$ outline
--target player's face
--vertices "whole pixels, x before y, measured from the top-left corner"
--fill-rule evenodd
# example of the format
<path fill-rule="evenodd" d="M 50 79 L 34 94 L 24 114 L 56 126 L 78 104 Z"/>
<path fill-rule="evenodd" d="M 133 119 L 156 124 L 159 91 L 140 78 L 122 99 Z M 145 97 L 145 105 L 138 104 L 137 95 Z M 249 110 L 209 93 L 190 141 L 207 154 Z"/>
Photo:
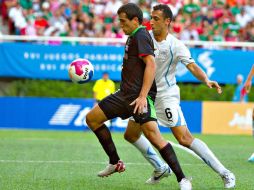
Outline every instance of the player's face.
<path fill-rule="evenodd" d="M 138 27 L 138 23 L 136 22 L 137 18 L 134 18 L 131 20 L 128 19 L 126 13 L 120 13 L 119 16 L 120 26 L 125 34 L 128 35 L 129 35 Z"/>
<path fill-rule="evenodd" d="M 159 10 L 154 10 L 156 11 L 153 11 L 152 10 L 150 23 L 152 28 L 153 33 L 155 36 L 159 36 L 165 31 L 167 31 L 169 26 L 170 20 L 169 18 L 164 18 L 163 13 L 163 12 Z"/>

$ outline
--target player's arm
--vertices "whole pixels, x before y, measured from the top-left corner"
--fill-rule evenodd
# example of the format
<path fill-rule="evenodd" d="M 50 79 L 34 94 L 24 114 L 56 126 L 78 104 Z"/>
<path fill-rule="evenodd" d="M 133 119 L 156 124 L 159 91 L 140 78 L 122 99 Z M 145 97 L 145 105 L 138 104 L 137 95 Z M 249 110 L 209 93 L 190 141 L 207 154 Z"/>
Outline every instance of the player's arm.
<path fill-rule="evenodd" d="M 138 110 L 139 115 L 140 113 L 144 113 L 142 112 L 147 109 L 147 101 L 146 99 L 149 91 L 153 83 L 155 76 L 156 65 L 155 60 L 153 55 L 145 55 L 147 56 L 143 56 L 142 58 L 146 65 L 144 73 L 143 82 L 143 84 L 138 98 L 131 103 L 130 105 L 134 105 L 135 104 L 134 112 L 135 114 Z"/>
<path fill-rule="evenodd" d="M 218 93 L 220 93 L 222 92 L 221 88 L 216 81 L 211 81 L 206 74 L 195 62 L 191 57 L 190 51 L 188 49 L 181 41 L 178 41 L 178 45 L 175 53 L 179 61 L 185 65 L 188 69 L 196 78 L 204 83 L 210 88 L 211 88 L 215 87 Z"/>
<path fill-rule="evenodd" d="M 153 83 L 155 77 L 156 65 L 155 60 L 153 55 L 148 55 L 144 57 L 143 56 L 143 61 L 144 61 L 146 65 L 144 73 L 143 83 L 141 91 L 139 96 L 141 97 L 145 97 L 146 98 L 151 87 Z"/>
<path fill-rule="evenodd" d="M 249 93 L 252 85 L 252 79 L 254 75 L 254 65 L 252 65 L 252 67 L 249 73 L 245 83 L 244 82 L 244 87 L 247 93 Z"/>
<path fill-rule="evenodd" d="M 206 74 L 198 65 L 193 62 L 194 63 L 190 63 L 186 66 L 191 73 L 199 80 L 206 84 L 209 88 L 211 88 L 215 87 L 218 93 L 221 93 L 222 92 L 221 88 L 217 82 L 215 81 L 213 81 L 209 80 L 209 79 Z"/>

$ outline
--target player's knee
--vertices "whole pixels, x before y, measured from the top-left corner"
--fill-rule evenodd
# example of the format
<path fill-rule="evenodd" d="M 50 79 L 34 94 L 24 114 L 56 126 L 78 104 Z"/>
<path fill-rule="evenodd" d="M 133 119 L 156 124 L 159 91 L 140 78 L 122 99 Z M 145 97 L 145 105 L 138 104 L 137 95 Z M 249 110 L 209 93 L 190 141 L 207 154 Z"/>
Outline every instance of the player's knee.
<path fill-rule="evenodd" d="M 158 150 L 162 149 L 167 143 L 162 137 L 161 135 L 154 133 L 145 133 L 146 138 L 147 138 L 154 147 Z"/>
<path fill-rule="evenodd" d="M 93 118 L 91 113 L 90 115 L 90 111 L 86 116 L 86 122 L 88 126 L 91 130 L 95 130 L 97 127 L 97 123 L 95 119 L 93 119 L 94 117 Z"/>
<path fill-rule="evenodd" d="M 128 133 L 124 133 L 124 139 L 129 142 L 131 142 L 131 137 Z"/>
<path fill-rule="evenodd" d="M 187 136 L 181 136 L 178 140 L 179 144 L 185 147 L 190 147 L 191 144 L 193 140 L 193 137 L 191 136 L 185 135 Z"/>
<path fill-rule="evenodd" d="M 132 143 L 133 143 L 137 141 L 139 137 L 133 134 L 127 133 L 125 131 L 124 135 L 124 139 L 129 142 Z"/>
<path fill-rule="evenodd" d="M 89 128 L 92 124 L 92 120 L 90 114 L 89 116 L 89 112 L 86 116 L 86 122 Z"/>

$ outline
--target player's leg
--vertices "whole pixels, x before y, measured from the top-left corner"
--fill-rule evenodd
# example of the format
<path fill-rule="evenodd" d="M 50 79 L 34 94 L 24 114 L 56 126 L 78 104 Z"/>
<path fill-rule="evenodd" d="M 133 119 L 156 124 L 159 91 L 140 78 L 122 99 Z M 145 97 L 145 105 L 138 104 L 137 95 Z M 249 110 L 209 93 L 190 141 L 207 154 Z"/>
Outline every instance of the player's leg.
<path fill-rule="evenodd" d="M 220 162 L 215 156 L 205 143 L 201 140 L 197 138 L 194 138 L 186 126 L 177 126 L 171 128 L 173 134 L 179 143 L 180 144 L 192 150 L 204 160 L 204 162 L 221 175 L 227 170 Z"/>
<path fill-rule="evenodd" d="M 142 135 L 142 131 L 139 124 L 134 121 L 130 119 L 128 123 L 128 125 L 124 135 L 125 140 L 126 140 L 135 146 L 142 154 L 149 163 L 153 166 L 154 170 L 153 174 L 152 175 L 146 182 L 146 183 L 151 184 L 155 184 L 159 182 L 162 178 L 167 177 L 171 174 L 171 171 L 168 165 L 162 161 L 153 148 L 150 142 Z"/>
<path fill-rule="evenodd" d="M 159 120 L 162 124 L 164 126 L 169 127 L 172 131 L 172 132 L 179 143 L 180 144 L 192 150 L 193 151 L 204 160 L 204 162 L 221 175 L 224 181 L 225 185 L 225 187 L 233 187 L 235 184 L 234 175 L 222 165 L 205 143 L 201 140 L 193 137 L 189 130 L 188 130 L 186 122 L 183 114 L 181 108 L 177 102 L 175 104 L 167 100 L 167 99 L 160 102 L 158 100 L 156 107 L 157 115 Z"/>
<path fill-rule="evenodd" d="M 101 102 L 100 103 L 100 104 L 95 106 L 86 116 L 86 120 L 87 124 L 92 131 L 94 132 L 103 148 L 109 158 L 109 164 L 105 169 L 98 173 L 98 176 L 102 177 L 107 176 L 115 172 L 122 172 L 125 170 L 125 166 L 122 161 L 120 161 L 114 142 L 113 142 L 111 134 L 108 128 L 104 123 L 104 122 L 108 120 L 108 117 L 104 114 L 106 113 L 104 109 L 108 106 L 107 99 L 105 102 L 105 100 Z M 103 110 L 102 110 L 100 106 L 102 106 Z"/>
<path fill-rule="evenodd" d="M 174 172 L 179 183 L 181 189 L 191 189 L 191 185 L 190 181 L 186 179 L 184 174 L 179 163 L 175 153 L 171 144 L 164 140 L 160 133 L 157 123 L 154 121 L 150 121 L 141 125 L 141 128 L 144 134 L 149 141 L 157 148 L 160 153 L 162 157 Z"/>
<path fill-rule="evenodd" d="M 221 164 L 221 163 L 205 143 L 201 140 L 197 138 L 194 138 L 186 126 L 176 126 L 178 127 L 173 127 L 171 128 L 172 132 L 179 143 L 180 144 L 190 149 L 203 159 L 203 161 L 222 177 L 226 188 L 230 188 L 235 186 L 235 178 L 233 174 Z"/>
<path fill-rule="evenodd" d="M 171 144 L 164 140 L 159 130 L 157 122 L 157 118 L 154 105 L 154 101 L 155 100 L 148 96 L 147 100 L 148 104 L 147 105 L 147 112 L 140 115 L 134 115 L 135 122 L 141 123 L 140 124 L 142 131 L 146 137 L 156 148 L 160 153 L 162 157 L 170 167 L 175 174 L 181 190 L 190 190 L 192 187 L 190 180 L 186 179 L 184 174 L 179 163 L 175 153 Z"/>

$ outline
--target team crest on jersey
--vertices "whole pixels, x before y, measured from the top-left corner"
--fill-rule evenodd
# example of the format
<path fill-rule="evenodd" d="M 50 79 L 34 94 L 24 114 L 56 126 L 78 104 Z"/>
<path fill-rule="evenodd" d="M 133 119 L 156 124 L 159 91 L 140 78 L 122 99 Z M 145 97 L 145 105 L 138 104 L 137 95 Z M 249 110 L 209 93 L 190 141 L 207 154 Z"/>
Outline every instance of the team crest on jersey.
<path fill-rule="evenodd" d="M 161 49 L 163 50 L 159 50 L 158 53 L 157 58 L 161 60 L 162 61 L 166 61 L 169 55 L 169 51 L 166 49 Z M 155 53 L 156 55 L 156 52 Z"/>

